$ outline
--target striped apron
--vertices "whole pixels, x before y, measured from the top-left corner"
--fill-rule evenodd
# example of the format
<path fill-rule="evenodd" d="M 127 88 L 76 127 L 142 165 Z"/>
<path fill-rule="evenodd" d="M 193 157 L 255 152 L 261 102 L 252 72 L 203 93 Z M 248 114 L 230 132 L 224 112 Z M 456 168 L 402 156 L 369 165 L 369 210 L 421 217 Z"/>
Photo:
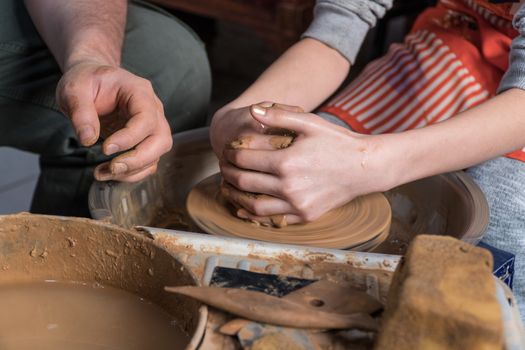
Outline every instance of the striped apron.
<path fill-rule="evenodd" d="M 320 111 L 332 114 L 341 119 L 357 132 L 368 134 L 395 133 L 424 126 L 442 121 L 479 104 L 495 95 L 498 86 L 507 68 L 511 41 L 518 33 L 512 26 L 512 18 L 520 3 L 500 1 L 496 4 L 487 0 L 441 0 L 436 6 L 428 9 L 419 15 L 411 31 L 403 43 L 393 44 L 386 55 L 368 64 L 361 74 L 334 98 L 322 107 Z M 508 157 L 525 161 L 525 148 L 509 153 Z"/>

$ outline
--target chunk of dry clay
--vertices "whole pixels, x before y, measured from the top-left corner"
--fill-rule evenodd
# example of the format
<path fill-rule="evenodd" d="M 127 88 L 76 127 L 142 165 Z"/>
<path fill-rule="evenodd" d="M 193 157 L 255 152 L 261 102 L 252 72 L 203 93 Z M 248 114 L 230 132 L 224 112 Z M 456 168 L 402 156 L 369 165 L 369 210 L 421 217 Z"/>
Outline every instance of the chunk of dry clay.
<path fill-rule="evenodd" d="M 471 245 L 451 237 L 420 235 L 411 244 L 404 259 L 400 263 L 394 275 L 389 293 L 382 326 L 375 345 L 376 350 L 416 349 L 449 350 L 475 350 L 503 349 L 503 328 L 501 312 L 496 297 L 496 283 L 492 275 L 493 260 L 489 251 Z"/>

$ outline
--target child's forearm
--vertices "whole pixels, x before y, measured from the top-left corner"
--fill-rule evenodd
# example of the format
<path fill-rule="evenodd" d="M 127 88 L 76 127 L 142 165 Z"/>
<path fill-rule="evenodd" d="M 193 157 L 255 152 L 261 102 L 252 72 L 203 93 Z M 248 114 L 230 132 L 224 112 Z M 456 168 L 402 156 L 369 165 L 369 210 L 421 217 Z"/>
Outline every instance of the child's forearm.
<path fill-rule="evenodd" d="M 314 109 L 336 90 L 348 74 L 350 63 L 339 52 L 314 39 L 305 38 L 294 45 L 289 49 L 276 61 L 242 94 L 228 105 L 225 109 L 238 108 L 264 101 L 274 101 L 284 104 L 301 106 L 307 111 Z"/>
<path fill-rule="evenodd" d="M 389 169 L 393 169 L 393 184 L 397 185 L 432 175 L 466 168 L 507 153 L 525 146 L 525 91 L 517 89 L 511 89 L 478 106 L 444 122 L 427 127 L 398 134 L 384 135 L 386 159 L 393 163 Z"/>

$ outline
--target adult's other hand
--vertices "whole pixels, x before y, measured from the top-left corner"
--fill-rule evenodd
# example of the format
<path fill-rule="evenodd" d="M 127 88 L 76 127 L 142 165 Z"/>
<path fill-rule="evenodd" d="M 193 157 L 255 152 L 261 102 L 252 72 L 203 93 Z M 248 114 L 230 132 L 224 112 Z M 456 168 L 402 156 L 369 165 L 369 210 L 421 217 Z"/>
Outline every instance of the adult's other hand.
<path fill-rule="evenodd" d="M 123 152 L 109 162 L 99 165 L 95 170 L 95 178 L 101 181 L 114 180 L 129 182 L 138 181 L 155 172 L 160 156 L 170 150 L 172 145 L 172 138 L 169 125 L 165 117 L 162 104 L 156 95 L 150 82 L 119 67 L 102 64 L 95 61 L 86 60 L 75 63 L 67 68 L 57 87 L 57 100 L 61 109 L 71 120 L 80 142 L 83 146 L 90 146 L 97 142 L 101 134 L 105 138 L 102 151 L 107 155 Z"/>

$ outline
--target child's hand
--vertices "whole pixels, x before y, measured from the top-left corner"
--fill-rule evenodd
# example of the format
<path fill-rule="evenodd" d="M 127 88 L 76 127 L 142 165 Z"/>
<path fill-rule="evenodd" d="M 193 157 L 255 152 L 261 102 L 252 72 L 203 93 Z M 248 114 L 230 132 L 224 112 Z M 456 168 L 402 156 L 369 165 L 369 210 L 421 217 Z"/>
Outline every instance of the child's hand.
<path fill-rule="evenodd" d="M 273 136 L 268 134 L 269 129 L 257 120 L 253 118 L 250 112 L 250 107 L 245 107 L 237 109 L 225 109 L 227 110 L 221 109 L 215 114 L 212 121 L 210 129 L 210 137 L 213 150 L 219 159 L 223 159 L 223 153 L 225 148 L 231 148 L 233 142 L 236 144 L 236 148 L 246 148 L 264 150 L 270 150 L 276 147 Z M 270 102 L 262 102 L 254 106 L 271 107 L 293 112 L 303 112 L 302 108 L 298 107 L 279 104 L 275 104 Z"/>
<path fill-rule="evenodd" d="M 296 134 L 295 140 L 288 148 L 278 149 L 254 149 L 255 147 L 236 149 L 224 149 L 224 158 L 221 162 L 221 170 L 223 177 L 228 184 L 229 199 L 245 209 L 238 209 L 237 216 L 271 224 L 270 216 L 286 215 L 286 223 L 291 224 L 312 221 L 328 211 L 345 204 L 357 196 L 368 193 L 387 190 L 393 182 L 387 171 L 390 165 L 386 158 L 389 153 L 380 136 L 366 136 L 357 134 L 330 123 L 313 114 L 289 111 L 270 104 L 260 104 L 250 107 L 250 113 L 254 120 L 268 128 L 275 128 L 293 130 Z M 246 196 L 244 192 L 265 194 L 270 196 Z"/>

